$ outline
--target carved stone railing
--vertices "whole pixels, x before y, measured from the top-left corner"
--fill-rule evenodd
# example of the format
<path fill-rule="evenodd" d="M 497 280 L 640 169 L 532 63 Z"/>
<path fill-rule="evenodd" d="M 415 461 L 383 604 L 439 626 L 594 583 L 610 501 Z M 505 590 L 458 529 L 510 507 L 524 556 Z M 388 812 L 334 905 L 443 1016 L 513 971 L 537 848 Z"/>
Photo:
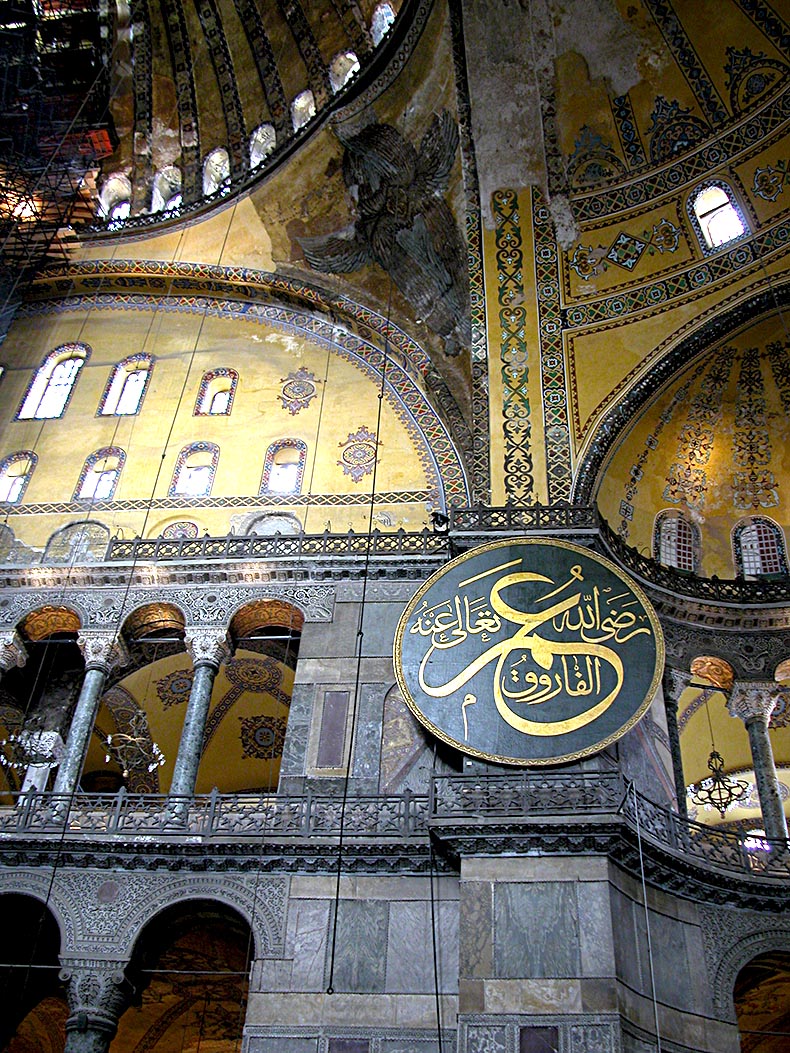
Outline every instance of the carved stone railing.
<path fill-rule="evenodd" d="M 503 506 L 452 507 L 448 511 L 448 530 L 458 532 L 489 532 L 498 533 L 544 531 L 560 532 L 569 531 L 584 531 L 595 532 L 598 528 L 598 516 L 595 508 L 587 505 L 528 505 L 520 506 L 507 504 Z"/>
<path fill-rule="evenodd" d="M 597 817 L 608 820 L 613 816 L 622 817 L 629 829 L 648 845 L 681 857 L 685 861 L 704 868 L 715 867 L 737 875 L 790 879 L 790 846 L 789 842 L 773 843 L 752 837 L 741 831 L 726 831 L 683 819 L 676 813 L 652 802 L 640 794 L 617 772 L 526 773 L 436 776 L 433 781 L 429 809 L 431 826 L 438 831 L 443 826 L 466 830 L 471 838 L 474 828 L 484 837 L 503 825 L 528 827 L 544 818 L 576 817 L 581 824 Z"/>
<path fill-rule="evenodd" d="M 733 579 L 705 578 L 664 565 L 626 544 L 602 518 L 600 524 L 600 534 L 605 546 L 615 561 L 635 576 L 651 586 L 679 595 L 707 601 L 711 603 L 744 606 L 767 605 L 790 603 L 790 576 L 786 575 L 752 581 Z"/>
<path fill-rule="evenodd" d="M 111 539 L 105 559 L 109 562 L 121 561 L 134 562 L 159 561 L 281 559 L 303 560 L 307 558 L 386 557 L 399 561 L 409 557 L 447 556 L 448 538 L 427 529 L 417 533 L 408 533 L 403 530 L 387 533 L 375 530 L 369 534 L 350 531 L 345 534 L 286 534 L 189 538 L 159 538 Z"/>
<path fill-rule="evenodd" d="M 227 795 L 213 792 L 209 795 L 183 798 L 129 794 L 122 788 L 116 795 L 80 794 L 74 796 L 32 792 L 21 795 L 3 795 L 6 806 L 0 805 L 0 841 L 15 836 L 72 838 L 107 837 L 135 840 L 164 837 L 242 840 L 246 838 L 264 839 L 285 837 L 299 839 L 338 838 L 342 830 L 344 839 L 409 839 L 418 833 L 424 841 L 427 829 L 427 798 L 407 791 L 400 795 L 349 796 L 344 805 L 342 797 L 307 794 L 298 796 L 243 794 Z"/>

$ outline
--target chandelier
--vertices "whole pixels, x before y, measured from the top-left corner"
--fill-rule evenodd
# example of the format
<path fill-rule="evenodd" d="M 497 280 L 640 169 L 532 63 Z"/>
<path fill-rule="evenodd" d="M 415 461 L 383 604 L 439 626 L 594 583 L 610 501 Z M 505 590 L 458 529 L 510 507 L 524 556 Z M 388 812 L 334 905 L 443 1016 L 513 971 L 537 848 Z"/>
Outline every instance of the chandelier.
<path fill-rule="evenodd" d="M 26 729 L 18 732 L 11 732 L 0 740 L 0 766 L 7 770 L 24 771 L 31 766 L 53 766 L 59 762 L 62 756 L 63 744 L 58 732 Z"/>
<path fill-rule="evenodd" d="M 714 747 L 709 757 L 707 766 L 711 772 L 711 776 L 703 780 L 690 790 L 690 798 L 693 803 L 707 809 L 715 808 L 723 820 L 729 808 L 746 797 L 749 791 L 749 784 L 742 780 L 734 780 L 724 772 L 724 760 Z"/>
<path fill-rule="evenodd" d="M 148 726 L 146 714 L 139 709 L 130 716 L 126 731 L 106 735 L 105 741 L 106 747 L 105 763 L 109 764 L 113 760 L 120 766 L 124 778 L 128 778 L 131 772 L 140 773 L 146 771 L 150 773 L 165 763 L 165 755 L 157 743 L 152 740 Z"/>

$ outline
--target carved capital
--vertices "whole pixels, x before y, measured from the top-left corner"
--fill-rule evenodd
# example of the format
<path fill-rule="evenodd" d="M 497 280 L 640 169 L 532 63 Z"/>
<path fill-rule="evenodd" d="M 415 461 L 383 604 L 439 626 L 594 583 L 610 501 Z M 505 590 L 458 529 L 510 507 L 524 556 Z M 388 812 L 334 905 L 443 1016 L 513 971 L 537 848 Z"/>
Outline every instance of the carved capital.
<path fill-rule="evenodd" d="M 747 725 L 753 721 L 760 720 L 767 725 L 772 713 L 782 694 L 782 689 L 778 684 L 772 681 L 735 681 L 731 694 L 727 702 L 728 711 L 731 716 L 739 718 Z"/>
<path fill-rule="evenodd" d="M 109 1039 L 116 1033 L 119 1018 L 126 1008 L 133 990 L 124 973 L 127 962 L 96 959 L 63 959 L 60 977 L 66 984 L 70 1016 L 66 1025 L 66 1031 L 101 1032 Z"/>
<path fill-rule="evenodd" d="M 26 663 L 27 653 L 21 637 L 15 629 L 0 631 L 0 670 L 5 672 L 15 667 L 22 667 Z"/>
<path fill-rule="evenodd" d="M 231 657 L 232 650 L 226 629 L 196 627 L 188 626 L 185 632 L 185 645 L 194 665 L 203 664 L 209 664 L 217 668 Z"/>
<path fill-rule="evenodd" d="M 124 642 L 115 632 L 86 630 L 81 630 L 78 634 L 77 642 L 85 660 L 86 669 L 97 668 L 107 671 L 128 664 L 130 657 Z"/>
<path fill-rule="evenodd" d="M 683 671 L 675 669 L 667 669 L 664 678 L 664 690 L 665 704 L 673 706 L 676 710 L 681 695 L 691 680 L 691 675 Z"/>

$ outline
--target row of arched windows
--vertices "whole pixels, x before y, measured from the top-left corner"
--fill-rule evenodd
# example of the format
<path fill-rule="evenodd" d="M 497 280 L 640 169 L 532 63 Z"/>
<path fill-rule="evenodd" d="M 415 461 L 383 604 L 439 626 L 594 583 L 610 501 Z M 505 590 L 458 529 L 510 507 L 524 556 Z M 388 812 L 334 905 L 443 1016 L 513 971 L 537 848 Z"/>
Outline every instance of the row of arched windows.
<path fill-rule="evenodd" d="M 185 446 L 178 455 L 167 496 L 210 497 L 219 460 L 220 448 L 214 443 L 199 441 Z M 299 494 L 301 490 L 307 453 L 307 446 L 301 439 L 283 438 L 271 444 L 266 452 L 259 494 Z M 126 459 L 126 453 L 118 447 L 105 447 L 89 455 L 82 468 L 73 495 L 74 500 L 104 501 L 113 499 Z M 33 451 L 25 450 L 14 452 L 0 461 L 0 502 L 20 503 L 39 459 Z"/>
<path fill-rule="evenodd" d="M 75 343 L 61 346 L 48 354 L 30 384 L 18 410 L 16 420 L 60 418 L 65 410 L 80 371 L 90 354 L 88 345 Z M 134 415 L 138 413 L 152 372 L 154 360 L 151 355 L 141 353 L 129 357 L 113 367 L 99 403 L 97 414 L 113 416 Z M 229 415 L 238 380 L 237 372 L 225 367 L 203 373 L 194 408 L 194 416 Z"/>
<path fill-rule="evenodd" d="M 751 578 L 788 573 L 787 551 L 783 529 L 770 518 L 755 515 L 746 517 L 737 523 L 732 530 L 732 546 L 735 569 L 738 577 Z M 656 517 L 653 542 L 653 555 L 661 564 L 690 573 L 698 573 L 701 559 L 701 534 L 698 526 L 678 510 L 664 510 Z"/>
<path fill-rule="evenodd" d="M 112 223 L 122 223 L 129 218 L 131 210 L 132 186 L 129 177 L 121 171 L 108 176 L 104 181 L 99 198 L 100 212 Z M 178 166 L 170 165 L 157 172 L 153 180 L 149 210 L 151 214 L 172 212 L 179 209 L 182 203 L 182 176 Z M 230 157 L 226 148 L 221 146 L 212 150 L 205 158 L 203 164 L 203 193 L 206 197 L 229 192 L 231 183 Z M 344 50 L 335 55 L 328 67 L 329 84 L 334 94 L 341 91 L 360 69 L 359 57 L 351 50 Z M 277 146 L 275 129 L 272 123 L 263 123 L 250 134 L 248 145 L 250 170 L 254 171 Z M 299 131 L 316 115 L 316 104 L 313 92 L 307 89 L 298 93 L 291 102 L 291 122 L 294 131 Z M 374 9 L 370 27 L 371 39 L 376 47 L 389 31 L 395 19 L 395 12 L 390 2 L 381 2 Z"/>

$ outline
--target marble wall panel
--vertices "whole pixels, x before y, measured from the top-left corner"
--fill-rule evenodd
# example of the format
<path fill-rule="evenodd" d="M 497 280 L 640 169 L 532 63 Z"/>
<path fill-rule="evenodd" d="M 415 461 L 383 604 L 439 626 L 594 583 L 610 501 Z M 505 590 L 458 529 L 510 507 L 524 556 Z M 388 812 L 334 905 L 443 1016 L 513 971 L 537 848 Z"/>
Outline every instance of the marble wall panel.
<path fill-rule="evenodd" d="M 389 903 L 380 901 L 340 900 L 338 904 L 337 933 L 333 980 L 334 989 L 338 991 L 365 993 L 383 993 L 386 985 L 387 946 Z"/>
<path fill-rule="evenodd" d="M 287 934 L 286 955 L 292 959 L 292 991 L 322 991 L 325 986 L 324 971 L 327 941 L 327 933 L 330 916 L 330 905 L 329 901 L 292 900 L 289 912 Z"/>
<path fill-rule="evenodd" d="M 460 915 L 460 954 L 459 971 L 461 976 L 483 978 L 493 976 L 493 886 L 487 882 L 463 882 L 461 886 Z"/>
<path fill-rule="evenodd" d="M 579 923 L 575 884 L 569 882 L 557 883 L 525 883 L 515 882 L 497 886 L 494 895 L 494 975 L 500 978 L 543 977 L 578 977 L 581 970 Z"/>

